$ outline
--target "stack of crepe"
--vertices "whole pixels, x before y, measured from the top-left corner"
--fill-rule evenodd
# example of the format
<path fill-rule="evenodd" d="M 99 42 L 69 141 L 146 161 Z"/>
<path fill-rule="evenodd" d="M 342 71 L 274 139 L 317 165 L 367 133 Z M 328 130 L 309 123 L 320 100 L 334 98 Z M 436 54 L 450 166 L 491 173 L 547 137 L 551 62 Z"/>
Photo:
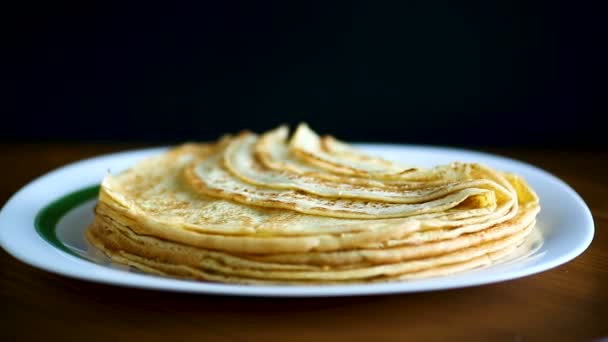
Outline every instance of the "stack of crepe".
<path fill-rule="evenodd" d="M 183 278 L 235 283 L 297 283 L 304 284 L 365 282 L 414 279 L 451 274 L 488 265 L 511 254 L 533 230 L 539 207 L 537 196 L 521 177 L 474 163 L 455 163 L 427 168 L 407 166 L 367 154 L 329 136 L 321 137 L 302 123 L 290 137 L 287 127 L 280 127 L 260 135 L 247 132 L 225 137 L 212 144 L 186 144 L 145 160 L 117 175 L 107 175 L 102 184 L 94 222 L 87 231 L 87 239 L 114 261 L 134 267 L 144 272 Z"/>

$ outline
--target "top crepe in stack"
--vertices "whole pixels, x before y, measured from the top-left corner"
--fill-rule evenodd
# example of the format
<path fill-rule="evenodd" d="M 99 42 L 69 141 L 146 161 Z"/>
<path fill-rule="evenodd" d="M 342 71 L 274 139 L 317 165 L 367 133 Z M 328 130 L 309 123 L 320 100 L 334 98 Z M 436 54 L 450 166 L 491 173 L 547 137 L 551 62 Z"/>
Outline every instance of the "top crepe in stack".
<path fill-rule="evenodd" d="M 132 266 L 149 273 L 222 282 L 257 283 L 333 283 L 383 281 L 397 279 L 412 279 L 449 274 L 487 265 L 507 255 L 523 242 L 533 229 L 539 207 L 537 197 L 522 178 L 477 164 L 457 163 L 429 168 L 406 166 L 365 154 L 331 137 L 319 137 L 305 125 L 300 125 L 289 140 L 287 127 L 279 127 L 260 136 L 247 132 L 209 144 L 187 144 L 145 160 L 117 176 L 107 175 L 101 186 L 95 221 L 87 231 L 88 240 L 115 261 Z"/>

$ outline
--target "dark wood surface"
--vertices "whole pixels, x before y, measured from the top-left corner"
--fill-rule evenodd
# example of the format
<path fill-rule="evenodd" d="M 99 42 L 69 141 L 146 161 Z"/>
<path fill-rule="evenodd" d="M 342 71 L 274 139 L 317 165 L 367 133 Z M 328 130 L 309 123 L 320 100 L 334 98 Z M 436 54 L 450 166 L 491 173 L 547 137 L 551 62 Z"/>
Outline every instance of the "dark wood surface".
<path fill-rule="evenodd" d="M 594 216 L 596 233 L 593 243 L 583 255 L 564 265 L 540 274 L 497 284 L 462 289 L 413 294 L 344 298 L 300 299 L 263 299 L 180 294 L 114 287 L 70 279 L 33 268 L 14 259 L 4 251 L 0 251 L 0 341 L 52 339 L 88 340 L 170 341 L 205 340 L 264 341 L 376 340 L 447 340 L 461 339 L 518 341 L 525 340 L 597 340 L 608 337 L 608 166 L 608 159 L 603 152 L 545 150 L 539 149 L 490 150 L 538 165 L 564 179 L 586 200 Z M 8 197 L 28 182 L 46 172 L 67 163 L 91 156 L 138 146 L 119 144 L 63 144 L 59 143 L 17 144 L 0 143 L 0 164 L 3 168 L 0 184 L 0 203 L 5 203 Z"/>

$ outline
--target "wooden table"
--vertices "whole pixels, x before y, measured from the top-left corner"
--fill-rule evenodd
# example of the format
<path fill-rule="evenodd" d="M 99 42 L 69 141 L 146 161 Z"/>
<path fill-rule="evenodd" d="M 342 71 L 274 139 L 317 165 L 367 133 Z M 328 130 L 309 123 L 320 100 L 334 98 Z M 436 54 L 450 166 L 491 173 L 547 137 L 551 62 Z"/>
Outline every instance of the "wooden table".
<path fill-rule="evenodd" d="M 608 158 L 600 152 L 511 149 L 492 151 L 533 163 L 561 177 L 578 191 L 592 209 L 596 227 L 596 235 L 590 248 L 581 256 L 565 265 L 540 274 L 498 284 L 462 289 L 413 294 L 344 298 L 304 299 L 257 299 L 168 293 L 106 286 L 62 277 L 27 266 L 0 250 L 0 341 L 52 339 L 113 341 L 117 340 L 140 341 L 230 340 L 299 341 L 341 340 L 452 340 L 466 338 L 489 340 L 598 340 L 608 336 Z M 0 184 L 0 203 L 4 203 L 12 193 L 31 180 L 52 169 L 81 158 L 137 146 L 120 144 L 5 144 L 0 144 L 0 164 L 3 168 Z"/>

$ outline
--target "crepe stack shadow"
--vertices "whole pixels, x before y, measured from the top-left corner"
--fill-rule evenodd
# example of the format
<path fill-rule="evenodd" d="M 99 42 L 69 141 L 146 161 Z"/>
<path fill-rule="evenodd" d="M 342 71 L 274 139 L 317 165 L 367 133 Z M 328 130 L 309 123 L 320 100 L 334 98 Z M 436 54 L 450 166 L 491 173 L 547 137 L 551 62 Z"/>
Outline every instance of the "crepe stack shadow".
<path fill-rule="evenodd" d="M 535 218 L 540 209 L 537 196 L 521 177 L 479 164 L 458 162 L 427 168 L 402 164 L 366 154 L 330 136 L 319 136 L 306 125 L 300 124 L 290 138 L 288 128 L 283 126 L 259 135 L 247 132 L 225 137 L 213 143 L 181 145 L 163 154 L 145 159 L 120 174 L 106 176 L 102 183 L 94 222 L 86 232 L 87 240 L 114 261 L 153 274 L 216 282 L 258 284 L 303 284 L 371 282 L 405 280 L 447 275 L 489 265 L 510 255 L 535 230 Z"/>

